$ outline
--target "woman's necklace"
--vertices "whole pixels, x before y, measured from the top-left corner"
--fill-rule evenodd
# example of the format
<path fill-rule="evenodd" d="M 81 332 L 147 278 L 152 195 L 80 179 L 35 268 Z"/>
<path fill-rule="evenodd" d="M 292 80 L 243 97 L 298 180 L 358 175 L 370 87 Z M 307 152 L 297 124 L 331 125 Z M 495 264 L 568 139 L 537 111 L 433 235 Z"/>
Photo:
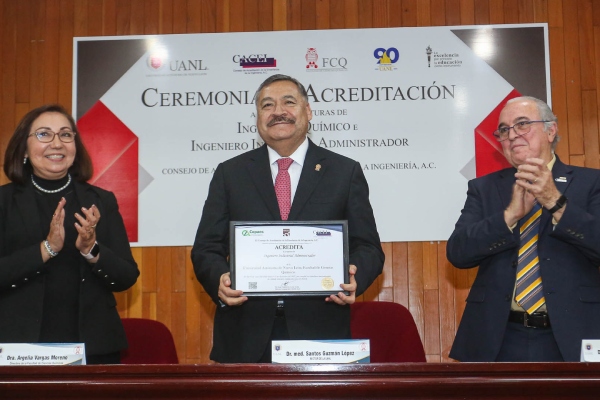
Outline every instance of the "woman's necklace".
<path fill-rule="evenodd" d="M 69 173 L 68 175 L 68 179 L 65 185 L 57 189 L 53 190 L 48 190 L 43 188 L 36 183 L 34 179 L 32 173 L 31 177 L 31 180 L 35 188 L 42 192 L 50 194 L 57 193 L 67 188 L 68 186 L 71 182 L 71 177 Z"/>

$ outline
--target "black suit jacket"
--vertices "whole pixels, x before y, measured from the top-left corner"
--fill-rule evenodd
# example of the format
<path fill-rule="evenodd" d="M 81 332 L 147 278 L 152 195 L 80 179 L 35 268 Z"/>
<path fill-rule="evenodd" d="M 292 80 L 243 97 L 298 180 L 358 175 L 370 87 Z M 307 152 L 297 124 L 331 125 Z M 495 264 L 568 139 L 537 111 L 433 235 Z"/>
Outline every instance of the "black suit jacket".
<path fill-rule="evenodd" d="M 566 165 L 557 158 L 552 173 L 557 187 L 569 200 L 559 223 L 553 227 L 551 214 L 543 208 L 538 244 L 538 251 L 547 309 L 555 338 L 565 361 L 579 361 L 582 339 L 600 339 L 600 274 L 598 268 L 600 264 L 600 171 Z M 447 259 L 458 268 L 471 268 L 479 265 L 478 273 L 468 296 L 466 307 L 449 357 L 464 361 L 494 361 L 500 349 L 507 324 L 515 281 L 519 242 L 518 226 L 511 232 L 504 221 L 503 212 L 510 202 L 516 169 L 510 168 L 470 181 L 465 206 L 447 245 Z"/>
<path fill-rule="evenodd" d="M 11 183 L 0 187 L 0 342 L 37 343 L 39 337 L 42 318 L 46 268 L 41 255 L 40 244 L 47 236 L 50 227 L 42 227 L 32 184 L 16 185 Z M 80 271 L 79 329 L 81 341 L 86 344 L 86 354 L 104 354 L 118 351 L 127 347 L 126 337 L 117 310 L 113 292 L 126 290 L 136 282 L 139 272 L 132 255 L 116 199 L 112 193 L 86 183 L 73 182 L 76 194 L 81 206 L 88 207 L 95 203 L 102 216 L 96 228 L 97 240 L 100 246 L 100 258 L 96 264 L 89 264 L 82 256 L 79 264 L 75 266 Z"/>
<path fill-rule="evenodd" d="M 229 252 L 229 221 L 276 221 L 281 219 L 270 168 L 267 147 L 263 146 L 218 165 L 212 180 L 192 251 L 192 259 L 196 275 L 206 291 L 217 305 L 211 359 L 221 362 L 257 362 L 269 344 L 269 339 L 275 317 L 277 298 L 251 298 L 240 307 L 220 307 L 217 293 L 221 275 L 230 271 L 227 259 Z M 357 266 L 357 296 L 365 291 L 382 271 L 384 256 L 368 196 L 368 186 L 359 163 L 315 145 L 310 142 L 288 220 L 348 220 L 350 263 Z M 326 302 L 320 297 L 285 298 L 286 319 L 291 339 L 329 339 L 350 337 L 349 308 Z"/>

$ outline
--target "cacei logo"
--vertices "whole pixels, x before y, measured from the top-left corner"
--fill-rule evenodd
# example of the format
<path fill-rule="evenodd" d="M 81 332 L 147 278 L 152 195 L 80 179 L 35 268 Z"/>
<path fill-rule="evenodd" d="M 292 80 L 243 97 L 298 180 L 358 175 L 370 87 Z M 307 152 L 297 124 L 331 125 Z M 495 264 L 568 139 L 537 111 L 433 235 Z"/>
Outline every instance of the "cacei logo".
<path fill-rule="evenodd" d="M 237 64 L 244 69 L 253 68 L 273 68 L 277 67 L 277 63 L 276 59 L 272 57 L 268 57 L 266 53 L 264 54 L 236 55 L 233 56 L 233 62 Z"/>
<path fill-rule="evenodd" d="M 392 65 L 397 63 L 399 59 L 399 51 L 395 47 L 391 47 L 386 49 L 381 47 L 374 50 L 373 56 L 377 59 L 377 70 L 382 71 L 392 71 L 398 69 Z"/>
<path fill-rule="evenodd" d="M 270 57 L 265 53 L 237 54 L 232 57 L 232 61 L 240 67 L 233 68 L 233 72 L 240 72 L 246 75 L 259 74 L 272 74 L 276 71 L 280 71 L 277 67 L 277 61 L 274 57 Z"/>
<path fill-rule="evenodd" d="M 249 230 L 242 230 L 242 236 L 260 236 L 265 233 L 263 232 L 265 231 L 253 230 L 247 229 Z"/>

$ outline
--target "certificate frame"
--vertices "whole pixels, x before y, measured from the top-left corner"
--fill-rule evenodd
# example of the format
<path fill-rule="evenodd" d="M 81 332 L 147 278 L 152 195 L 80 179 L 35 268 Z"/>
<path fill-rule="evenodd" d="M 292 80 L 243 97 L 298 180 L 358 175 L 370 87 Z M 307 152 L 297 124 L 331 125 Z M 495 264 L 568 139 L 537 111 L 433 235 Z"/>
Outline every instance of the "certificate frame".
<path fill-rule="evenodd" d="M 242 290 L 245 296 L 251 297 L 324 296 L 337 294 L 341 291 L 348 294 L 339 287 L 339 283 L 349 283 L 349 257 L 348 224 L 347 220 L 325 220 L 321 221 L 230 221 L 230 258 L 231 288 L 235 290 Z M 341 250 L 342 254 L 333 256 L 334 260 L 330 263 L 325 262 L 324 270 L 332 270 L 334 278 L 324 275 L 321 280 L 321 288 L 317 289 L 313 286 L 309 288 L 293 285 L 287 287 L 285 281 L 279 286 L 272 284 L 276 287 L 257 288 L 251 288 L 247 285 L 246 266 L 242 265 L 242 261 L 255 257 L 242 254 L 247 247 L 237 243 L 236 237 L 239 237 L 244 229 L 254 232 L 263 232 L 267 230 L 271 233 L 281 229 L 282 237 L 292 236 L 300 229 L 304 235 L 314 235 L 313 240 L 321 245 L 326 244 L 333 248 Z M 275 275 L 266 277 L 268 281 L 282 280 L 283 269 L 290 268 L 289 262 L 295 263 L 294 257 L 287 255 L 288 259 L 277 260 L 275 256 L 269 256 L 275 259 L 274 263 L 288 261 L 286 265 L 277 270 L 277 265 L 269 265 Z M 292 282 L 297 278 L 306 281 L 316 280 L 315 275 L 305 279 L 301 272 L 300 277 L 296 276 L 289 277 Z M 322 260 L 332 255 L 316 256 L 314 260 Z M 292 239 L 281 239 L 281 243 Z M 316 270 L 316 274 L 327 272 Z M 336 242 L 323 242 L 323 240 L 331 240 Z M 260 268 L 256 266 L 252 269 Z"/>

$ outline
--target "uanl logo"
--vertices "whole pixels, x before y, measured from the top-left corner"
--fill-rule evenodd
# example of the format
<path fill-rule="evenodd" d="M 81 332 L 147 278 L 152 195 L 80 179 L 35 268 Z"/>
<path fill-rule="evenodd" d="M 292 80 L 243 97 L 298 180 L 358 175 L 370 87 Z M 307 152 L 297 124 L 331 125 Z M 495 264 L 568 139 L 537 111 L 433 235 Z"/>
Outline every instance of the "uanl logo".
<path fill-rule="evenodd" d="M 154 71 L 162 71 L 168 64 L 168 71 L 179 73 L 205 74 L 205 72 L 208 69 L 202 59 L 174 59 L 170 60 L 159 54 L 152 54 L 148 56 L 147 64 L 150 69 Z"/>
<path fill-rule="evenodd" d="M 277 67 L 277 63 L 276 59 L 272 57 L 268 57 L 266 53 L 264 54 L 235 55 L 233 57 L 233 62 L 240 65 L 243 69 L 254 68 L 273 68 Z"/>
<path fill-rule="evenodd" d="M 317 236 L 331 236 L 331 232 L 329 231 L 314 231 L 314 234 Z"/>
<path fill-rule="evenodd" d="M 398 69 L 392 65 L 397 63 L 399 59 L 399 51 L 394 47 L 386 48 L 379 48 L 375 49 L 373 55 L 377 59 L 378 71 L 392 71 Z"/>
<path fill-rule="evenodd" d="M 316 48 L 310 48 L 307 49 L 305 56 L 306 64 L 306 71 L 309 72 L 336 71 L 347 71 L 347 66 L 348 62 L 346 58 L 342 57 L 319 57 L 318 53 Z"/>
<path fill-rule="evenodd" d="M 153 54 L 149 55 L 147 60 L 147 64 L 151 69 L 155 70 L 159 70 L 163 68 L 165 64 L 164 59 L 164 57 L 158 54 Z"/>
<path fill-rule="evenodd" d="M 203 60 L 199 59 L 193 60 L 190 59 L 186 60 L 171 60 L 169 63 L 169 70 L 176 72 L 185 72 L 204 71 L 208 69 L 203 63 Z"/>

